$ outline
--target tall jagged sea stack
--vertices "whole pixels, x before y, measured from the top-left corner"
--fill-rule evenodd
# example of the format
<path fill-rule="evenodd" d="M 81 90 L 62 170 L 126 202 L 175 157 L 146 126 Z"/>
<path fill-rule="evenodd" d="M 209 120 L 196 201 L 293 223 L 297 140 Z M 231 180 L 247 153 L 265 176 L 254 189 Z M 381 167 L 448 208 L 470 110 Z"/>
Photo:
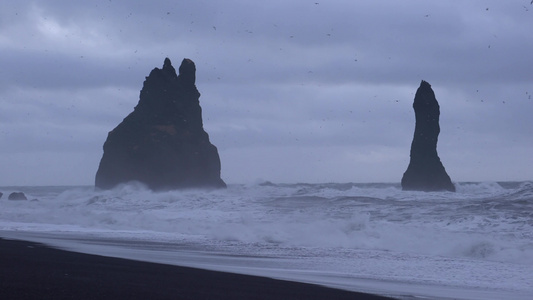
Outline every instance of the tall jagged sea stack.
<path fill-rule="evenodd" d="M 202 113 L 199 101 L 200 94 L 195 85 L 195 63 L 189 59 L 184 59 L 181 64 L 178 76 L 170 60 L 166 58 L 162 69 L 154 68 L 146 79 L 140 94 L 140 99 L 134 110 L 114 129 L 109 133 L 103 147 L 104 151 L 95 179 L 95 186 L 104 189 L 111 189 L 119 184 L 134 181 L 141 182 L 153 190 L 166 190 L 186 188 L 221 188 L 226 186 L 220 175 L 221 166 L 217 148 L 210 143 L 208 134 L 203 129 Z"/>
<path fill-rule="evenodd" d="M 455 191 L 455 187 L 447 173 L 437 153 L 437 143 L 440 130 L 439 122 L 440 108 L 430 84 L 426 81 L 422 81 L 416 93 L 413 105 L 416 121 L 415 130 L 410 153 L 410 162 L 408 167 L 402 178 L 401 184 L 403 190 L 438 191 Z"/>

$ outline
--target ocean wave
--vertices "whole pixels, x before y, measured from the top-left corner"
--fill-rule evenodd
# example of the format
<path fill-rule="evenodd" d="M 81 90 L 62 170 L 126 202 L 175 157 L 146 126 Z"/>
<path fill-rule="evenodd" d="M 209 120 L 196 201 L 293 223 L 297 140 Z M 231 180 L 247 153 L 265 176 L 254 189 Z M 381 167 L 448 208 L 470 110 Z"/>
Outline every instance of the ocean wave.
<path fill-rule="evenodd" d="M 336 249 L 363 249 L 415 254 L 533 264 L 533 242 L 532 202 L 533 184 L 527 181 L 508 188 L 497 183 L 457 183 L 458 192 L 403 192 L 398 184 L 278 184 L 230 185 L 226 190 L 185 190 L 153 193 L 141 185 L 124 185 L 108 191 L 100 191 L 90 187 L 68 188 L 29 188 L 25 191 L 31 197 L 38 197 L 38 201 L 1 201 L 0 230 L 34 230 L 60 232 L 101 233 L 126 232 L 142 234 L 149 232 L 154 239 L 175 235 L 181 239 L 202 240 L 206 243 L 238 243 L 280 247 L 326 247 Z"/>

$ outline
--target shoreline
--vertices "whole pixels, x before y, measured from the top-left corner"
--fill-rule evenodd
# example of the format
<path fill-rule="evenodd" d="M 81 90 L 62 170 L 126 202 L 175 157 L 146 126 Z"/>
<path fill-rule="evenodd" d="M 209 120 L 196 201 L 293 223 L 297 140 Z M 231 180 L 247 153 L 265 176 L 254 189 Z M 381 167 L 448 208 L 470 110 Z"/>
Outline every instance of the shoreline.
<path fill-rule="evenodd" d="M 379 300 L 394 299 L 388 297 L 337 289 L 311 284 L 281 280 L 264 277 L 245 275 L 140 261 L 81 253 L 58 249 L 42 244 L 33 242 L 0 238 L 0 298 L 5 299 L 115 299 L 119 298 L 140 299 L 344 299 Z"/>

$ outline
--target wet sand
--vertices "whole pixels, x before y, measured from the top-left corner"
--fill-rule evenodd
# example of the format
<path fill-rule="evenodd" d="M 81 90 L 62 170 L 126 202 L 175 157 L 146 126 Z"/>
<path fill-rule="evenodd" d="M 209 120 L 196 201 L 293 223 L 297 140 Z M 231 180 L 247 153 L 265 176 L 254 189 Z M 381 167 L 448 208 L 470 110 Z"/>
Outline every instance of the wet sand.
<path fill-rule="evenodd" d="M 341 290 L 315 285 L 254 276 L 212 271 L 124 259 L 85 254 L 56 249 L 38 243 L 0 239 L 0 299 L 340 299 L 383 300 L 392 298 Z"/>

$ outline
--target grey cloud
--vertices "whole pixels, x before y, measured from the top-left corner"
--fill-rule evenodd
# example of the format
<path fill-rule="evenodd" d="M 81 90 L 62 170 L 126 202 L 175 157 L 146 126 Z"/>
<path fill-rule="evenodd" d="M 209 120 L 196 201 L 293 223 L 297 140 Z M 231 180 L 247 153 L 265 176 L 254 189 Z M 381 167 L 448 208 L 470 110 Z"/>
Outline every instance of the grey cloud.
<path fill-rule="evenodd" d="M 533 150 L 531 139 L 533 124 L 529 115 L 532 110 L 531 89 L 533 62 L 530 58 L 533 48 L 531 11 L 523 10 L 530 1 L 469 1 L 465 3 L 417 1 L 326 1 L 317 5 L 312 1 L 103 1 L 75 2 L 69 1 L 39 2 L 5 1 L 0 4 L 0 63 L 4 70 L 0 75 L 0 144 L 6 166 L 46 167 L 61 175 L 56 180 L 91 184 L 105 135 L 134 109 L 145 76 L 168 55 L 176 66 L 186 56 L 197 64 L 197 81 L 206 129 L 222 155 L 223 174 L 229 182 L 261 177 L 276 181 L 397 181 L 407 165 L 414 120 L 411 104 L 420 79 L 432 83 L 441 106 L 441 131 L 439 153 L 453 180 L 525 178 L 533 174 L 521 166 L 531 164 L 528 150 Z M 55 167 L 24 158 L 28 151 L 35 157 L 60 162 L 63 156 L 69 166 L 80 164 L 76 169 Z M 24 174 L 9 174 L 0 170 L 0 180 L 7 178 L 26 183 Z M 34 182 L 47 182 L 48 178 L 27 175 Z M 83 157 L 87 163 L 74 161 Z"/>

